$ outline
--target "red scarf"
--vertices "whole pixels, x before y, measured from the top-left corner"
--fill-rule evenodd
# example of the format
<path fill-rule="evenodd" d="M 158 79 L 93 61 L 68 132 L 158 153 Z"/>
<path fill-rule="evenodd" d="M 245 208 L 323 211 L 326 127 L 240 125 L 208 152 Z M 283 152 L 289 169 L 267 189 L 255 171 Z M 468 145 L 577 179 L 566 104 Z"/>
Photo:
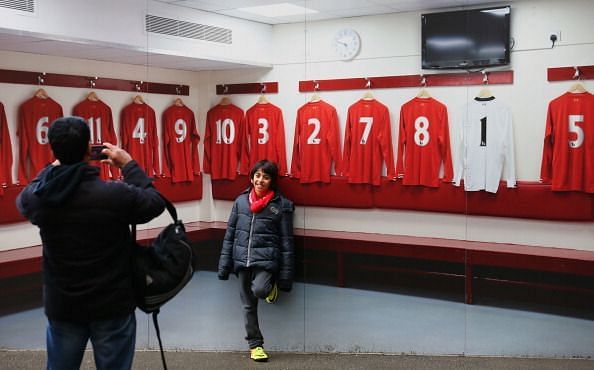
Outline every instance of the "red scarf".
<path fill-rule="evenodd" d="M 252 188 L 249 194 L 249 198 L 250 208 L 253 213 L 258 213 L 264 209 L 268 204 L 273 197 L 275 192 L 269 189 L 266 194 L 261 198 L 258 199 L 254 188 Z"/>

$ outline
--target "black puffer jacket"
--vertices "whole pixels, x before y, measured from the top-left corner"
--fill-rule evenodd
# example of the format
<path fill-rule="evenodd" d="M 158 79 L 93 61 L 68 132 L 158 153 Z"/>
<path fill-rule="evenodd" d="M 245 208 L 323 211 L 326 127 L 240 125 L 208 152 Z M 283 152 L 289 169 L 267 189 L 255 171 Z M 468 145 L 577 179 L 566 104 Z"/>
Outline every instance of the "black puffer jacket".
<path fill-rule="evenodd" d="M 293 215 L 294 207 L 293 203 L 277 192 L 266 207 L 260 212 L 255 214 L 251 212 L 248 196 L 251 189 L 247 189 L 236 198 L 227 226 L 219 262 L 218 274 L 220 279 L 227 279 L 231 272 L 235 273 L 239 270 L 248 267 L 260 268 L 273 273 L 277 275 L 277 279 L 285 284 L 292 282 L 294 275 Z M 286 285 L 285 289 L 291 289 Z"/>
<path fill-rule="evenodd" d="M 141 224 L 149 221 L 164 211 L 164 202 L 151 184 L 151 180 L 134 160 L 123 167 L 124 182 L 115 181 L 105 182 L 98 178 L 99 170 L 82 162 L 73 165 L 47 166 L 17 197 L 17 206 L 20 212 L 39 228 L 43 247 L 44 303 L 46 315 L 55 320 L 85 322 L 123 316 L 132 312 L 136 308 L 132 284 L 130 263 L 132 244 L 129 224 Z"/>

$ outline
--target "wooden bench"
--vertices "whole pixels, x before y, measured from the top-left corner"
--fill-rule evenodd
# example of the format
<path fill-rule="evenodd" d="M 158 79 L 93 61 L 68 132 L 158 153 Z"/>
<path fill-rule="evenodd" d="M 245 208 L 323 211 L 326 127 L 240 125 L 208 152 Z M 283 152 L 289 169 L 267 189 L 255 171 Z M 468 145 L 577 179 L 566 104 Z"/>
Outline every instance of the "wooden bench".
<path fill-rule="evenodd" d="M 397 257 L 429 261 L 440 261 L 463 265 L 463 274 L 465 285 L 465 303 L 473 304 L 474 282 L 479 276 L 474 272 L 477 267 L 495 267 L 572 275 L 578 277 L 594 277 L 594 252 L 568 249 L 509 244 L 408 236 L 336 231 L 310 230 L 296 229 L 295 236 L 303 239 L 303 249 L 330 251 L 336 253 L 336 284 L 343 287 L 345 283 L 345 273 L 344 258 L 346 254 L 358 254 Z M 504 277 L 499 280 L 509 283 L 523 283 L 529 285 L 538 285 L 544 288 L 577 291 L 584 293 L 594 294 L 594 286 L 590 289 L 580 289 L 560 284 L 539 284 L 531 282 L 524 282 Z M 372 270 L 375 266 L 366 266 Z"/>
<path fill-rule="evenodd" d="M 29 247 L 0 251 L 0 279 L 8 278 L 33 273 L 40 272 L 42 267 L 42 246 L 32 246 Z M 185 224 L 186 231 L 189 238 L 194 242 L 200 242 L 219 238 L 218 230 L 224 229 L 226 223 L 214 222 L 193 222 Z M 150 244 L 163 228 L 155 228 L 137 231 L 137 242 L 144 245 Z"/>
<path fill-rule="evenodd" d="M 327 251 L 335 254 L 335 259 L 328 262 L 336 265 L 336 285 L 341 287 L 345 285 L 345 255 L 353 254 L 396 257 L 406 259 L 452 263 L 462 266 L 460 276 L 464 278 L 465 286 L 465 303 L 473 304 L 474 288 L 474 281 L 480 277 L 475 270 L 481 267 L 493 267 L 564 274 L 580 278 L 594 278 L 594 252 L 578 250 L 510 244 L 481 242 L 422 237 L 338 231 L 318 230 L 295 228 L 296 247 L 305 250 Z M 30 247 L 0 252 L 0 279 L 37 272 L 41 271 L 41 246 Z M 194 242 L 214 242 L 219 246 L 224 234 L 226 222 L 193 222 L 186 224 L 186 230 L 190 239 Z M 575 291 L 588 294 L 594 294 L 594 285 L 590 288 L 578 288 L 566 285 L 523 281 L 503 276 L 500 280 L 506 283 L 519 283 L 529 285 L 536 285 L 542 288 Z M 160 232 L 161 228 L 138 231 L 137 238 L 140 243 L 149 243 Z M 382 268 L 368 265 L 364 268 Z"/>

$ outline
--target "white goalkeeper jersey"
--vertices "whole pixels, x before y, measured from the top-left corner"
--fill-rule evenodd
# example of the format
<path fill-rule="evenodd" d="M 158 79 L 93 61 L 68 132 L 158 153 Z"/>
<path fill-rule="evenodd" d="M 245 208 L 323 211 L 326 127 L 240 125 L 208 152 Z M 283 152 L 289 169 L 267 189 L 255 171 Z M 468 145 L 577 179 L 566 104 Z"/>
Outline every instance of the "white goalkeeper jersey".
<path fill-rule="evenodd" d="M 511 110 L 506 106 L 496 101 L 494 97 L 488 98 L 476 98 L 467 104 L 463 109 L 461 124 L 459 131 L 457 156 L 454 182 L 455 186 L 460 186 L 460 180 L 464 179 L 464 187 L 466 191 L 486 190 L 487 192 L 496 193 L 502 178 L 507 182 L 507 187 L 512 188 L 516 186 L 513 132 Z"/>

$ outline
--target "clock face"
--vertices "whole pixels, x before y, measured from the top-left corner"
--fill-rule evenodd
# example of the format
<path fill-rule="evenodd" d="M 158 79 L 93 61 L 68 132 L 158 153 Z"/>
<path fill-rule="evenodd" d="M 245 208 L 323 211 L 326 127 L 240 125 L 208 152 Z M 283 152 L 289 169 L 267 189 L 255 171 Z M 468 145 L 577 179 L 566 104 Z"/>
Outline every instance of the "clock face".
<path fill-rule="evenodd" d="M 337 54 L 341 59 L 345 60 L 349 60 L 355 57 L 358 53 L 360 49 L 361 45 L 360 37 L 356 31 L 349 28 L 338 31 L 334 37 L 333 42 L 334 49 Z"/>

